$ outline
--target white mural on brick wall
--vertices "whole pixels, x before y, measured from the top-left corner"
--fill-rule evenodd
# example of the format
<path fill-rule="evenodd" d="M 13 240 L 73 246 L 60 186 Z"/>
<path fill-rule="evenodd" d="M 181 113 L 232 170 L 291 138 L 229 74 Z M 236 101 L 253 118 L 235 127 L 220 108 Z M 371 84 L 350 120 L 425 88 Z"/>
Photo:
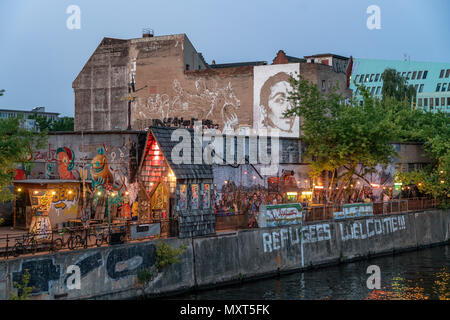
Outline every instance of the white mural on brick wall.
<path fill-rule="evenodd" d="M 280 136 L 285 137 L 299 137 L 299 117 L 284 118 L 283 113 L 289 108 L 290 104 L 288 100 L 288 91 L 292 90 L 289 80 L 290 76 L 300 72 L 300 63 L 294 63 L 292 64 L 286 64 L 263 66 L 258 66 L 254 67 L 254 106 L 253 110 L 254 120 L 254 128 L 259 132 L 263 129 L 276 129 L 280 130 Z"/>
<path fill-rule="evenodd" d="M 139 98 L 135 106 L 137 118 L 142 120 L 156 118 L 162 119 L 167 118 L 182 117 L 183 114 L 196 115 L 196 119 L 208 119 L 216 121 L 223 126 L 223 131 L 237 129 L 238 125 L 238 118 L 237 114 L 240 107 L 240 99 L 235 95 L 231 82 L 221 88 L 215 80 L 209 82 L 199 79 L 195 81 L 195 90 L 191 91 L 182 87 L 179 81 L 175 79 L 173 82 L 173 90 L 172 95 L 166 94 L 151 94 L 147 99 Z"/>

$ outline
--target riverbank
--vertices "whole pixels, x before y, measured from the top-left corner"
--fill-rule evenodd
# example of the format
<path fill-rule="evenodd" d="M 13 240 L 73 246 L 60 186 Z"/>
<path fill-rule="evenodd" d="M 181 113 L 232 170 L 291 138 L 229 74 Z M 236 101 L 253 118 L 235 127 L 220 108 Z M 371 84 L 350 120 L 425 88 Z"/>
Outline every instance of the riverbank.
<path fill-rule="evenodd" d="M 450 210 L 431 210 L 422 212 L 367 217 L 290 226 L 247 230 L 202 237 L 183 239 L 168 239 L 162 240 L 173 248 L 186 247 L 180 258 L 182 263 L 172 264 L 155 275 L 145 289 L 145 294 L 152 296 L 177 294 L 196 288 L 208 288 L 321 266 L 335 264 L 362 259 L 372 256 L 385 255 L 449 242 L 450 224 Z M 156 246 L 159 240 L 58 253 L 54 254 L 0 261 L 0 298 L 6 299 L 14 281 L 19 281 L 26 268 L 31 274 L 30 285 L 35 286 L 33 298 L 38 299 L 122 299 L 142 296 L 142 287 L 137 281 L 137 273 L 142 270 L 154 267 L 156 263 Z M 68 268 L 72 265 L 79 266 L 81 282 L 79 289 L 67 287 L 69 277 Z"/>

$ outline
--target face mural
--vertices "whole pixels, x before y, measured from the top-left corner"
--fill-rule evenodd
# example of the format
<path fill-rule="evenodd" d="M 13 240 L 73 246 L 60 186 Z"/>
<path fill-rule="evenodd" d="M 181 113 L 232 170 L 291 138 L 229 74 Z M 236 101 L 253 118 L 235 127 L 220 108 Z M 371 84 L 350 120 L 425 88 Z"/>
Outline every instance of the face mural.
<path fill-rule="evenodd" d="M 74 180 L 75 178 L 72 172 L 72 171 L 74 167 L 74 154 L 71 149 L 70 149 L 66 147 L 61 147 L 57 149 L 57 153 L 58 171 L 60 179 Z"/>
<path fill-rule="evenodd" d="M 280 136 L 287 137 L 299 137 L 299 121 L 298 117 L 285 118 L 282 114 L 290 108 L 290 103 L 288 99 L 288 93 L 291 89 L 290 80 L 290 74 L 294 74 L 299 71 L 299 64 L 289 64 L 283 65 L 259 66 L 254 68 L 254 126 L 256 130 L 267 129 L 278 129 L 280 132 Z"/>
<path fill-rule="evenodd" d="M 105 185 L 111 184 L 114 182 L 112 174 L 109 168 L 107 157 L 105 154 L 105 148 L 98 148 L 98 154 L 93 158 L 92 163 L 92 169 L 91 173 L 92 177 L 93 185 L 100 185 L 107 184 Z"/>

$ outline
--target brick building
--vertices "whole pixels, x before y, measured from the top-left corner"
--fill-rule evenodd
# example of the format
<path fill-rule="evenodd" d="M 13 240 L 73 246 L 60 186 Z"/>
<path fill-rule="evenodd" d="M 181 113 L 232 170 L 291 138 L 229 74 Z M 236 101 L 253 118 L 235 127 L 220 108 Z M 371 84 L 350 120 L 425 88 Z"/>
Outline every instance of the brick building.
<path fill-rule="evenodd" d="M 290 74 L 300 73 L 305 78 L 317 84 L 326 93 L 337 81 L 341 92 L 346 98 L 352 95 L 347 85 L 347 76 L 345 72 L 337 72 L 329 65 L 313 63 L 307 63 L 306 59 L 287 56 L 281 49 L 271 64 L 260 61 L 224 64 L 206 63 L 201 53 L 197 52 L 185 34 L 162 36 L 150 36 L 146 34 L 141 38 L 127 40 L 104 38 L 83 68 L 73 83 L 75 98 L 75 130 L 91 131 L 102 130 L 126 130 L 129 126 L 135 130 L 142 130 L 153 124 L 153 119 L 165 120 L 175 118 L 209 120 L 223 131 L 245 128 L 277 128 L 281 130 L 281 136 L 299 138 L 299 119 L 283 120 L 280 114 L 286 107 L 286 88 Z M 280 103 L 269 101 L 273 95 L 283 96 Z"/>

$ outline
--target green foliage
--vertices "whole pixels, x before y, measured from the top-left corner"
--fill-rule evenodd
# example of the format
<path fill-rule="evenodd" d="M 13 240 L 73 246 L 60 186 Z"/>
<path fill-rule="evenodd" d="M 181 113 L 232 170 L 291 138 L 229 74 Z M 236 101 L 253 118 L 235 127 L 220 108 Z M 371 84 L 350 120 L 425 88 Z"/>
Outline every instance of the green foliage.
<path fill-rule="evenodd" d="M 55 120 L 47 119 L 47 117 L 41 115 L 35 114 L 33 114 L 28 117 L 35 120 L 40 131 L 43 132 L 69 131 L 74 131 L 74 118 L 70 117 L 62 117 L 58 119 L 60 120 Z"/>
<path fill-rule="evenodd" d="M 18 163 L 25 163 L 29 165 L 31 164 L 31 147 L 42 147 L 46 138 L 46 133 L 37 133 L 28 131 L 20 127 L 21 117 L 16 118 L 0 119 L 0 202 L 10 200 L 14 197 L 8 187 L 12 184 L 15 174 L 15 168 Z"/>
<path fill-rule="evenodd" d="M 407 79 L 403 77 L 394 69 L 389 68 L 384 71 L 382 75 L 383 85 L 382 90 L 383 100 L 387 98 L 393 98 L 397 101 L 408 101 L 409 103 L 414 99 L 416 95 L 416 91 L 412 85 L 408 85 Z"/>
<path fill-rule="evenodd" d="M 436 198 L 440 198 L 442 206 L 449 206 L 450 181 L 450 118 L 448 114 L 439 112 L 435 113 L 413 110 L 409 113 L 401 112 L 397 119 L 399 119 L 399 135 L 401 141 L 415 141 L 422 142 L 427 156 L 431 161 L 430 165 L 419 171 L 400 173 L 396 179 L 404 184 L 414 184 L 418 186 L 419 191 Z"/>
<path fill-rule="evenodd" d="M 145 284 L 152 280 L 154 275 L 153 276 L 153 272 L 151 269 L 147 268 L 148 269 L 141 270 L 137 275 L 137 279 L 139 284 Z"/>
<path fill-rule="evenodd" d="M 28 269 L 24 269 L 26 270 L 22 276 L 21 283 L 15 282 L 14 283 L 14 287 L 18 288 L 18 295 L 13 295 L 15 294 L 10 293 L 10 300 L 27 300 L 29 299 L 33 289 L 33 287 L 28 286 L 31 276 L 29 273 Z"/>
<path fill-rule="evenodd" d="M 4 96 L 3 95 L 5 91 L 4 89 L 0 89 L 0 96 Z"/>
<path fill-rule="evenodd" d="M 291 83 L 293 91 L 289 93 L 289 99 L 292 107 L 284 114 L 288 117 L 298 115 L 301 119 L 301 138 L 306 147 L 305 159 L 309 162 L 312 170 L 311 175 L 312 179 L 316 178 L 325 171 L 333 172 L 333 182 L 337 185 L 351 185 L 353 174 L 364 179 L 368 173 L 374 172 L 377 164 L 386 165 L 390 162 L 391 158 L 396 155 L 394 148 L 389 143 L 395 134 L 395 127 L 389 118 L 385 106 L 380 100 L 373 98 L 363 86 L 358 87 L 363 97 L 363 103 L 359 105 L 356 101 L 344 102 L 342 95 L 338 94 L 336 86 L 329 94 L 322 94 L 316 85 L 300 77 L 291 77 Z M 343 189 L 336 193 L 333 187 L 329 194 L 330 198 L 339 198 Z M 346 172 L 338 177 L 337 172 Z"/>
<path fill-rule="evenodd" d="M 60 117 L 58 121 L 54 121 L 51 126 L 50 131 L 74 131 L 74 118 L 72 117 Z"/>
<path fill-rule="evenodd" d="M 176 263 L 181 263 L 179 256 L 183 253 L 187 246 L 184 243 L 180 248 L 176 249 L 175 249 L 171 247 L 166 243 L 162 241 L 159 241 L 156 248 L 156 265 L 158 270 L 160 270 L 165 267 Z"/>

